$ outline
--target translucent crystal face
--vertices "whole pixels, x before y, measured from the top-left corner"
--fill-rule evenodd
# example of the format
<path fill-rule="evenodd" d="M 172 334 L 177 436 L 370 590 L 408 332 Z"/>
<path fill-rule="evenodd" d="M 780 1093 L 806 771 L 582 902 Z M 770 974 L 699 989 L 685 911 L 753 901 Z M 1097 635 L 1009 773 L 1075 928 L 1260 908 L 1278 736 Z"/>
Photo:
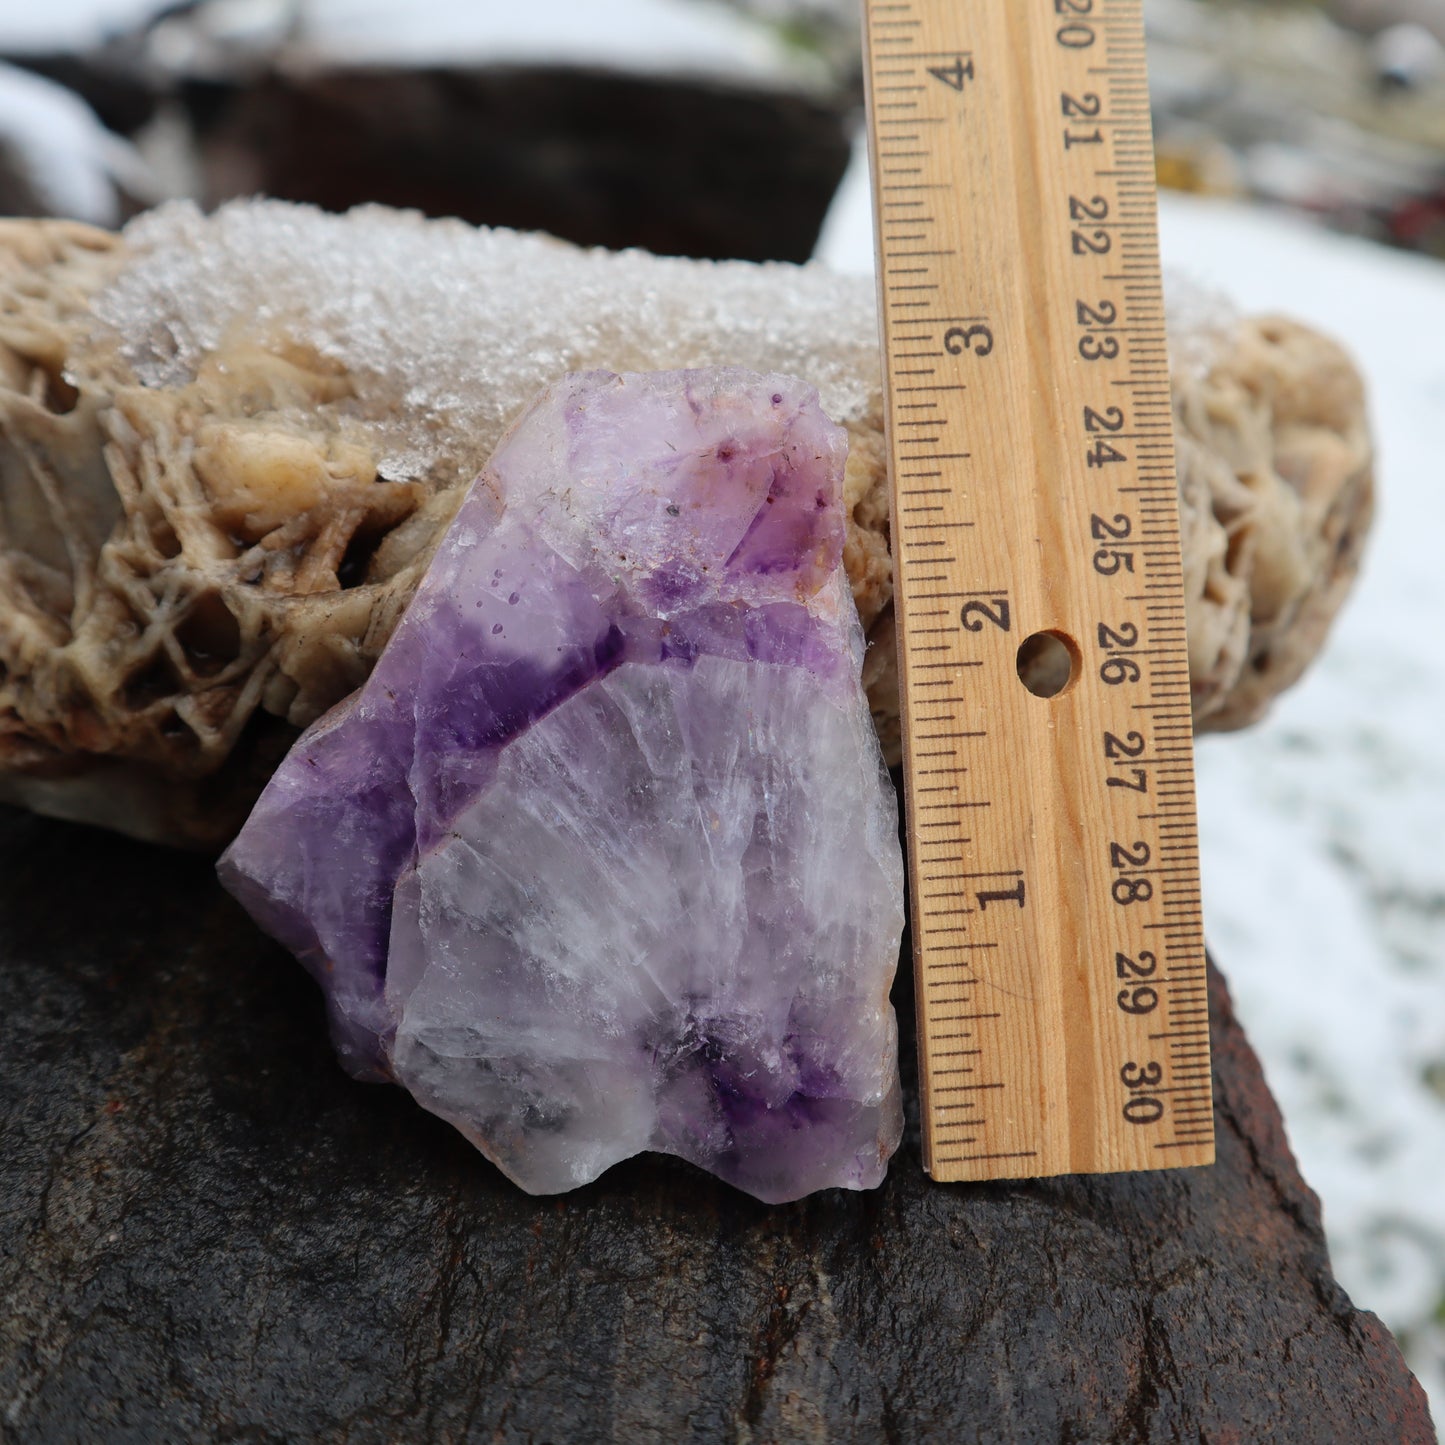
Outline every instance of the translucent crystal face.
<path fill-rule="evenodd" d="M 520 419 L 457 515 L 413 603 L 366 686 L 300 739 L 222 864 L 222 876 L 263 925 L 297 951 L 326 989 L 339 1050 L 355 1073 L 398 1080 L 530 1191 L 567 1190 L 642 1149 L 678 1153 L 767 1200 L 879 1182 L 901 1131 L 894 1016 L 887 1000 L 903 922 L 896 807 L 859 683 L 862 637 L 841 568 L 843 437 L 802 382 L 727 369 L 707 372 L 572 375 L 545 392 Z"/>

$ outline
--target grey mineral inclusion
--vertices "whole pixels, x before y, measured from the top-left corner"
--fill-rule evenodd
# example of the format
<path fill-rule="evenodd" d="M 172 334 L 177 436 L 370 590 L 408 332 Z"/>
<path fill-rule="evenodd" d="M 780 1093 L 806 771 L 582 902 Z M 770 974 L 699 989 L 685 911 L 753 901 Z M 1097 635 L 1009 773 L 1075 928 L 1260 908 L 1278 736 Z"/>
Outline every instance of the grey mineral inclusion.
<path fill-rule="evenodd" d="M 323 985 L 342 1062 L 358 1077 L 394 1079 L 468 1137 L 526 1191 L 569 1190 L 643 1149 L 676 1153 L 769 1202 L 880 1183 L 901 1133 L 896 1021 L 888 999 L 904 919 L 897 809 L 860 684 L 863 638 L 842 568 L 844 432 L 823 415 L 813 389 L 793 378 L 719 369 L 634 375 L 575 373 L 547 389 L 515 424 L 459 510 L 415 598 L 366 685 L 300 738 L 221 864 L 222 877 L 263 926 L 297 954 Z"/>

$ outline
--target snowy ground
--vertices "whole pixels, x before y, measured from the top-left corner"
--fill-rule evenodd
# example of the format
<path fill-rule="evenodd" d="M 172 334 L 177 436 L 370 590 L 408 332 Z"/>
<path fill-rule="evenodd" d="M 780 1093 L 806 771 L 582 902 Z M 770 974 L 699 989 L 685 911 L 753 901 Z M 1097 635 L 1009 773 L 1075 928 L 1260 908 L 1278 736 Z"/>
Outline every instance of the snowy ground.
<path fill-rule="evenodd" d="M 1244 311 L 1279 310 L 1316 325 L 1349 344 L 1369 380 L 1379 454 L 1380 508 L 1366 570 L 1318 665 L 1263 724 L 1247 732 L 1201 739 L 1198 766 L 1207 935 L 1281 1105 L 1304 1175 L 1320 1194 L 1336 1272 L 1357 1303 L 1378 1313 L 1398 1336 L 1438 1415 L 1445 1416 L 1445 636 L 1445 555 L 1445 266 L 1321 233 L 1298 222 L 1236 206 L 1164 197 L 1160 229 L 1165 263 L 1232 297 Z M 851 174 L 820 243 L 820 256 L 840 269 L 871 270 L 871 223 L 865 176 Z"/>
<path fill-rule="evenodd" d="M 1198 760 L 1207 931 L 1279 1099 L 1305 1175 L 1321 1196 L 1337 1273 L 1358 1303 L 1377 1311 L 1397 1333 L 1439 1416 L 1445 1416 L 1445 651 L 1445 495 L 1440 458 L 1445 423 L 1445 268 L 1248 211 L 1176 201 L 1163 211 L 1162 248 L 1170 262 L 1227 291 L 1246 309 L 1279 309 L 1325 328 L 1351 346 L 1369 380 L 1379 453 L 1380 510 L 1366 571 L 1317 668 L 1251 733 L 1201 739 Z"/>

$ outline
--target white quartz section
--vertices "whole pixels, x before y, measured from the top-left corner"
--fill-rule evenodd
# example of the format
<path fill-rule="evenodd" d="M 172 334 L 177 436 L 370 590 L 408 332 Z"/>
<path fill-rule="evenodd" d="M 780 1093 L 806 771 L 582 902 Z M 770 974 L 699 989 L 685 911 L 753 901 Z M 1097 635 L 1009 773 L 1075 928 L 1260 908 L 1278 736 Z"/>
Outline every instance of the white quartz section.
<path fill-rule="evenodd" d="M 766 1199 L 790 1198 L 833 1184 L 874 1185 L 897 1136 L 897 1027 L 888 997 L 903 919 L 903 882 L 895 806 L 863 705 L 843 706 L 805 670 L 702 657 L 693 665 L 625 667 L 574 696 L 504 750 L 495 781 L 399 884 L 387 978 L 388 1003 L 400 1020 L 392 1060 L 397 1081 L 463 1132 L 530 1193 L 570 1190 L 645 1148 L 665 1149 L 726 1173 L 733 1130 L 706 1059 L 718 1048 L 744 1097 L 786 1117 L 795 1095 L 814 1092 L 793 1051 L 822 1055 L 837 1104 L 816 1100 L 802 1108 L 838 1108 L 849 1119 L 793 1128 L 794 1145 L 759 1151 L 776 1176 L 747 1172 L 744 1186 Z M 836 1157 L 839 1139 L 864 1140 L 857 1161 Z"/>

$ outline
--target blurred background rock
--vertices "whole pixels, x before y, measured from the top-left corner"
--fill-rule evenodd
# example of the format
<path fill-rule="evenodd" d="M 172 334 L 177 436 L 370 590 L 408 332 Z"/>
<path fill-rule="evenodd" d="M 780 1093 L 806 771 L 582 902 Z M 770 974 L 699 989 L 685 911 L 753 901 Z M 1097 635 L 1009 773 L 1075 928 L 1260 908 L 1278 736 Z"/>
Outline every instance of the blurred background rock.
<path fill-rule="evenodd" d="M 162 195 L 189 195 L 207 204 L 258 191 L 338 209 L 369 199 L 487 223 L 549 230 L 578 241 L 680 254 L 805 259 L 842 172 L 861 103 L 856 6 L 849 0 L 558 0 L 504 7 L 451 0 L 204 0 L 59 0 L 56 5 L 0 11 L 0 166 L 0 210 L 118 218 Z M 1445 255 L 1445 0 L 1146 0 L 1160 181 L 1172 189 L 1258 199 L 1406 249 Z M 56 191 L 27 182 L 64 144 L 87 179 Z M 13 66 L 66 88 L 92 109 L 94 122 L 52 92 L 45 100 Z"/>
<path fill-rule="evenodd" d="M 834 7 L 726 7 L 689 0 L 563 0 L 508 7 L 432 0 L 225 0 L 154 7 L 68 0 L 61 23 L 0 11 L 0 56 L 70 89 L 148 166 L 151 188 L 214 205 L 229 197 L 260 192 L 340 210 L 369 200 L 487 224 L 546 230 L 579 242 L 701 256 L 805 260 L 848 159 L 850 131 L 860 100 L 855 36 Z M 16 117 L 0 91 L 0 130 L 18 151 L 34 152 L 46 125 Z M 121 215 L 152 196 L 130 188 L 113 202 Z M 37 200 L 64 210 L 67 198 L 17 194 L 33 214 Z"/>

